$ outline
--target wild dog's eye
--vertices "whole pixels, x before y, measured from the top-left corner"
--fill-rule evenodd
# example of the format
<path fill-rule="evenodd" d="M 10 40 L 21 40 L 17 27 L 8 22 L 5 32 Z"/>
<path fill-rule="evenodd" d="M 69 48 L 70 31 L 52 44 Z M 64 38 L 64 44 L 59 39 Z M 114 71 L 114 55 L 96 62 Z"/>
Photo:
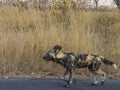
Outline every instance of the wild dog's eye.
<path fill-rule="evenodd" d="M 55 55 L 55 51 L 54 50 L 50 50 L 48 53 L 50 57 L 54 57 Z"/>

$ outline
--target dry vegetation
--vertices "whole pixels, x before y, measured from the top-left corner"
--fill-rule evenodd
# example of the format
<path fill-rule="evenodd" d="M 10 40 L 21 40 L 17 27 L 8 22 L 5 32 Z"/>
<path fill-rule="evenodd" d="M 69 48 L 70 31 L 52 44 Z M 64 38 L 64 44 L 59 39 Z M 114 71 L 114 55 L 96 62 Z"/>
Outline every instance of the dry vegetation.
<path fill-rule="evenodd" d="M 0 74 L 3 75 L 11 73 L 19 74 L 19 72 L 22 72 L 28 74 L 32 73 L 47 72 L 49 71 L 56 75 L 56 73 L 60 73 L 63 69 L 58 65 L 51 63 L 46 63 L 42 58 L 43 55 L 50 49 L 55 45 L 58 44 L 62 46 L 64 51 L 72 52 L 77 53 L 92 53 L 104 55 L 107 58 L 117 63 L 119 69 L 120 64 L 120 12 L 115 10 L 109 11 L 100 11 L 82 10 L 78 10 L 66 9 L 65 13 L 63 11 L 59 9 L 41 10 L 33 8 L 25 9 L 19 9 L 18 7 L 8 6 L 3 6 L 5 7 L 0 7 Z M 110 71 L 110 73 L 114 73 L 114 72 L 118 73 L 119 75 L 119 70 L 115 71 L 110 67 L 109 68 L 103 67 L 105 71 Z"/>

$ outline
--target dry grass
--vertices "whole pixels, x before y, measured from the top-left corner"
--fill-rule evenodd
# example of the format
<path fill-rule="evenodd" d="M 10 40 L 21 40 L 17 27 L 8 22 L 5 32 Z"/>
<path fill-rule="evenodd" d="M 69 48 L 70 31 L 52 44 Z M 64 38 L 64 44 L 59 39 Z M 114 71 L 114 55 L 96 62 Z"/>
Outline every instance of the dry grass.
<path fill-rule="evenodd" d="M 16 73 L 21 72 L 28 73 L 28 74 L 33 72 L 38 73 L 42 71 L 47 72 L 45 71 L 50 71 L 54 73 L 52 74 L 60 73 L 63 69 L 58 65 L 51 63 L 47 63 L 43 61 L 42 56 L 50 49 L 55 45 L 58 44 L 62 46 L 64 51 L 72 52 L 77 53 L 90 53 L 101 54 L 117 63 L 118 67 L 120 66 L 120 60 L 119 62 L 120 52 L 120 12 L 118 11 L 103 11 L 79 10 L 75 10 L 69 9 L 63 14 L 62 10 L 57 9 L 57 10 L 54 9 L 41 11 L 37 9 L 32 8 L 28 9 L 20 9 L 16 7 L 8 6 L 4 6 L 6 7 L 0 7 L 0 73 L 3 74 L 7 74 L 11 72 Z M 107 73 L 109 68 L 104 68 Z M 56 67 L 58 68 L 54 69 L 52 69 Z"/>

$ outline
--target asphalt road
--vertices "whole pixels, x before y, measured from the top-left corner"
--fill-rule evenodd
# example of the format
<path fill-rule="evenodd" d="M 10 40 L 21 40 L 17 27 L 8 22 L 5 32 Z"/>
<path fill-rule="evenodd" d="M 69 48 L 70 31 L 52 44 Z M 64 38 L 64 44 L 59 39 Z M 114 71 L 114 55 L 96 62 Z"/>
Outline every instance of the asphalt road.
<path fill-rule="evenodd" d="M 120 90 L 120 80 L 110 79 L 111 80 L 106 80 L 106 82 L 104 86 L 102 86 L 99 84 L 96 86 L 91 86 L 92 80 L 90 79 L 73 79 L 73 82 L 72 87 L 68 88 L 63 87 L 65 84 L 65 82 L 59 79 L 39 79 L 35 78 L 37 79 L 33 78 L 16 78 L 18 79 L 12 78 L 14 79 L 0 79 L 0 90 Z"/>

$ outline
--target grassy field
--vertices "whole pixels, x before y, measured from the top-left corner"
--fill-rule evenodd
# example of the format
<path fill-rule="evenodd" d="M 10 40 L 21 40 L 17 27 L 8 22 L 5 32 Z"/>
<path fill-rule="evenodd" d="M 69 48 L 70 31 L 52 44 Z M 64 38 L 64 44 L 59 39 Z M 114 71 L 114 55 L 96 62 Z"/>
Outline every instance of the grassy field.
<path fill-rule="evenodd" d="M 28 74 L 33 73 L 33 72 L 38 74 L 41 72 L 52 72 L 52 75 L 58 75 L 62 72 L 63 68 L 62 68 L 58 65 L 51 63 L 46 63 L 42 58 L 45 53 L 55 45 L 58 44 L 62 46 L 64 52 L 65 51 L 77 53 L 85 53 L 90 54 L 88 53 L 100 54 L 113 61 L 118 64 L 118 71 L 114 71 L 114 69 L 110 68 L 112 67 L 106 68 L 106 66 L 103 67 L 104 71 L 108 72 L 111 74 L 115 73 L 119 74 L 120 61 L 120 11 L 114 10 L 109 11 L 105 10 L 105 11 L 100 10 L 96 11 L 88 10 L 77 10 L 67 9 L 64 13 L 63 11 L 59 9 L 41 10 L 33 8 L 25 9 L 21 9 L 17 7 L 9 6 L 3 6 L 5 7 L 0 7 L 0 73 L 1 75 L 5 75 L 11 73 L 19 74 L 19 72 L 22 72 Z M 85 73 L 84 70 L 79 70 L 86 74 L 89 73 Z"/>

